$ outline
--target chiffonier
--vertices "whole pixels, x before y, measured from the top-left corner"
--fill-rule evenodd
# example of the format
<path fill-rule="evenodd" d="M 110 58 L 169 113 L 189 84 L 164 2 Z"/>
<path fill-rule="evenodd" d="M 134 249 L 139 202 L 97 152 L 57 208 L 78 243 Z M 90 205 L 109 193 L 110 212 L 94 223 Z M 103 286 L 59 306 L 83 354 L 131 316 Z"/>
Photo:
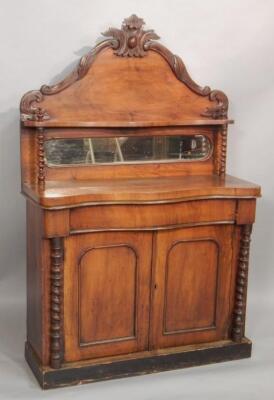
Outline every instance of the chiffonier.
<path fill-rule="evenodd" d="M 226 175 L 227 127 L 232 121 L 227 118 L 228 98 L 222 91 L 199 86 L 191 79 L 182 60 L 161 44 L 154 30 L 146 30 L 142 19 L 133 15 L 123 21 L 121 29 L 111 28 L 104 33 L 105 39 L 82 58 L 75 69 L 61 82 L 26 93 L 21 100 L 21 145 L 22 191 L 27 201 L 27 338 L 25 350 L 26 360 L 43 388 L 103 380 L 248 357 L 251 353 L 251 343 L 244 334 L 250 237 L 255 215 L 256 198 L 260 196 L 260 186 Z"/>

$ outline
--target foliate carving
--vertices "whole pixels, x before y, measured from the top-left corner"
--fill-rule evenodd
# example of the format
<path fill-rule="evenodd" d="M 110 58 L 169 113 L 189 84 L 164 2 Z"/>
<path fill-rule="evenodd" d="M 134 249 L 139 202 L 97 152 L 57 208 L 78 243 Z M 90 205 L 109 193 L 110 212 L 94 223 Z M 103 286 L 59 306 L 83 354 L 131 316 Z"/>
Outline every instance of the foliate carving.
<path fill-rule="evenodd" d="M 176 77 L 194 92 L 200 95 L 205 96 L 209 95 L 211 91 L 210 87 L 206 86 L 202 87 L 196 84 L 191 78 L 182 60 L 179 56 L 175 55 L 164 46 L 161 44 L 153 41 L 145 43 L 145 50 L 152 50 L 160 54 L 167 61 Z"/>
<path fill-rule="evenodd" d="M 63 361 L 63 238 L 56 237 L 51 239 L 51 270 L 50 279 L 51 283 L 50 298 L 50 364 L 52 368 L 60 368 Z"/>
<path fill-rule="evenodd" d="M 35 91 L 31 91 L 26 93 L 23 97 L 21 101 L 20 107 L 21 115 L 21 120 L 23 121 L 27 120 L 40 121 L 46 120 L 50 118 L 45 109 L 44 109 L 38 105 L 43 100 L 43 96 L 41 92 L 37 90 Z"/>
<path fill-rule="evenodd" d="M 43 128 L 38 128 L 37 140 L 38 154 L 37 153 L 38 159 L 38 183 L 44 183 L 45 179 L 45 161 L 44 142 L 44 132 Z"/>
<path fill-rule="evenodd" d="M 228 99 L 226 95 L 222 92 L 217 90 L 214 90 L 209 93 L 209 100 L 217 103 L 215 106 L 209 107 L 202 113 L 201 112 L 201 116 L 209 117 L 215 119 L 226 119 L 227 117 L 228 105 Z"/>
<path fill-rule="evenodd" d="M 22 99 L 20 107 L 22 120 L 43 121 L 51 118 L 45 109 L 39 106 L 45 96 L 53 95 L 60 92 L 68 87 L 78 80 L 84 77 L 95 59 L 99 52 L 106 48 L 113 48 L 115 55 L 126 57 L 144 57 L 148 50 L 152 50 L 160 54 L 167 61 L 176 77 L 194 92 L 202 96 L 209 96 L 209 100 L 213 102 L 213 105 L 202 112 L 200 116 L 216 119 L 227 119 L 228 101 L 227 97 L 223 92 L 215 90 L 212 91 L 208 86 L 204 87 L 199 86 L 191 79 L 181 58 L 171 53 L 167 48 L 156 41 L 160 37 L 152 30 L 143 30 L 144 20 L 134 15 L 132 15 L 124 20 L 121 29 L 114 28 L 110 28 L 102 34 L 108 38 L 96 46 L 87 54 L 81 58 L 77 67 L 62 81 L 54 85 L 43 85 L 39 91 L 32 91 L 25 94 Z"/>
<path fill-rule="evenodd" d="M 248 273 L 249 254 L 250 246 L 250 238 L 252 229 L 252 225 L 243 225 L 242 227 L 240 248 L 239 252 L 238 267 L 236 282 L 235 299 L 234 311 L 232 331 L 232 337 L 233 341 L 240 342 L 244 335 L 245 312 L 246 306 L 246 296 Z"/>
<path fill-rule="evenodd" d="M 114 28 L 110 28 L 102 34 L 107 37 L 111 37 L 115 40 L 111 46 L 115 49 L 114 53 L 119 56 L 142 57 L 146 55 L 146 50 L 145 45 L 151 40 L 156 40 L 160 37 L 152 30 L 143 30 L 144 20 L 140 18 L 133 14 L 128 18 L 124 19 L 121 29 Z"/>

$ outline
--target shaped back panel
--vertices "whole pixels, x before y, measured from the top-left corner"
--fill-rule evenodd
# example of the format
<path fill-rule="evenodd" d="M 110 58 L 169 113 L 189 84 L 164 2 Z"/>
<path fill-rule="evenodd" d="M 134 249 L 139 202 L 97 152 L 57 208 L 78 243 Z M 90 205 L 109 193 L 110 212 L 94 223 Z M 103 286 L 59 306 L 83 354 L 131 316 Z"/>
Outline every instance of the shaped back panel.
<path fill-rule="evenodd" d="M 124 21 L 121 29 L 110 28 L 104 35 L 111 37 L 98 45 L 80 60 L 78 67 L 63 81 L 53 86 L 42 86 L 40 90 L 28 92 L 21 100 L 21 117 L 25 125 L 44 126 L 88 126 L 92 127 L 137 126 L 157 126 L 189 124 L 202 124 L 215 119 L 227 119 L 228 100 L 225 94 L 219 91 L 211 91 L 209 87 L 200 87 L 191 79 L 181 59 L 153 39 L 159 38 L 153 31 L 143 31 L 143 20 L 133 15 Z"/>

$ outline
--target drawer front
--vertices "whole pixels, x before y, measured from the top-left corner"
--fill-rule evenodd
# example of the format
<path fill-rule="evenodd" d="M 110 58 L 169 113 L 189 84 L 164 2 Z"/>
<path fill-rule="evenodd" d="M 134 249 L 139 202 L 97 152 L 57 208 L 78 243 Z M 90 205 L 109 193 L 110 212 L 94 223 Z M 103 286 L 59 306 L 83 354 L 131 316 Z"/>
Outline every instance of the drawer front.
<path fill-rule="evenodd" d="M 169 204 L 130 205 L 101 205 L 72 209 L 70 213 L 70 228 L 71 232 L 76 232 L 88 230 L 119 230 L 136 229 L 140 230 L 145 229 L 157 229 L 170 228 L 183 225 L 216 222 L 220 222 L 233 223 L 235 219 L 236 200 L 217 200 L 200 200 Z"/>

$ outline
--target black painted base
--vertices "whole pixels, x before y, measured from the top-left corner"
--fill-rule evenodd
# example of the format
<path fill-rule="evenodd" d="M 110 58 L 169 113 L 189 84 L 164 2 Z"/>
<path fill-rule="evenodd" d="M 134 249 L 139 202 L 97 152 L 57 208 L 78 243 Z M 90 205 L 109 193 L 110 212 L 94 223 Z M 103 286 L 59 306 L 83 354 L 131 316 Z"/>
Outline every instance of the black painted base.
<path fill-rule="evenodd" d="M 68 363 L 59 369 L 54 369 L 47 367 L 42 367 L 39 362 L 30 345 L 26 342 L 25 351 L 25 357 L 29 365 L 42 388 L 45 389 L 105 380 L 152 373 L 207 364 L 246 358 L 251 357 L 251 349 L 252 345 L 250 339 L 244 338 L 241 343 L 237 343 L 230 341 L 223 341 L 198 345 L 186 346 L 155 351 L 145 352 L 90 361 L 84 361 L 76 363 Z"/>

